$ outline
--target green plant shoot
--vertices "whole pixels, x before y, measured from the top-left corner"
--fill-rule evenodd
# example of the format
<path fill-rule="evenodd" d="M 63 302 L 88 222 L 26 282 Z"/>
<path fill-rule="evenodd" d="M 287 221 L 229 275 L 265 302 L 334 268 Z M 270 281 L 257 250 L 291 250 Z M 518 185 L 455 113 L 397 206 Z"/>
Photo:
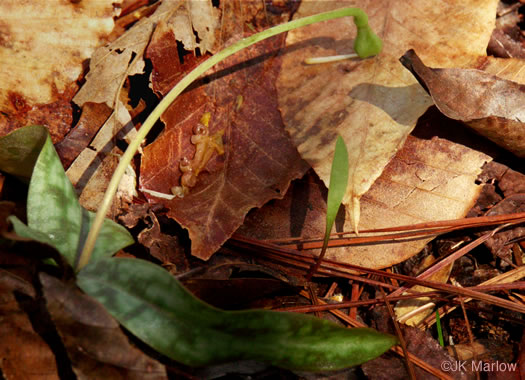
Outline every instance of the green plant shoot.
<path fill-rule="evenodd" d="M 442 326 L 441 325 L 439 312 L 440 311 L 436 310 L 436 326 L 438 335 L 438 339 L 441 346 L 444 347 L 444 342 L 442 330 Z"/>
<path fill-rule="evenodd" d="M 287 31 L 315 23 L 328 20 L 350 16 L 354 16 L 354 22 L 357 28 L 357 34 L 354 44 L 354 49 L 360 58 L 367 58 L 378 54 L 382 48 L 382 41 L 372 30 L 368 24 L 368 17 L 365 12 L 358 8 L 344 8 L 319 14 L 281 24 L 241 40 L 217 53 L 194 69 L 179 82 L 173 88 L 160 102 L 145 121 L 123 155 L 112 177 L 87 238 L 77 268 L 79 270 L 88 263 L 104 219 L 108 211 L 121 179 L 141 143 L 156 122 L 173 101 L 193 82 L 213 66 L 242 49 L 268 38 Z"/>
<path fill-rule="evenodd" d="M 331 169 L 329 186 L 327 198 L 326 227 L 322 249 L 317 259 L 316 263 L 309 272 L 307 276 L 308 281 L 313 276 L 318 269 L 326 252 L 331 232 L 334 222 L 347 188 L 349 168 L 348 155 L 348 151 L 345 143 L 342 137 L 338 136 L 336 143 Z"/>

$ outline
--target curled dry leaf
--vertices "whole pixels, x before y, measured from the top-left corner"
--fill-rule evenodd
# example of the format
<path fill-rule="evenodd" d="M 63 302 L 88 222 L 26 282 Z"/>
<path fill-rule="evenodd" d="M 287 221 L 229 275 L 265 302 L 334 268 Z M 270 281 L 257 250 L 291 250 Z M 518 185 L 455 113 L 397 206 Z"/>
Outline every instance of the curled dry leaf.
<path fill-rule="evenodd" d="M 431 297 L 417 297 L 419 298 L 404 299 L 397 302 L 394 309 L 396 317 L 398 321 L 407 325 L 417 327 L 419 323 L 425 319 L 429 315 L 433 313 L 435 304 L 431 307 L 427 307 L 414 314 L 409 314 L 414 312 L 418 309 L 432 302 Z M 433 274 L 425 279 L 427 280 L 442 283 L 447 283 L 454 263 L 450 263 Z M 431 266 L 436 260 L 432 255 L 429 255 L 424 258 L 417 271 L 419 273 Z M 411 287 L 411 291 L 416 292 L 428 292 L 433 290 L 433 289 L 418 285 Z"/>
<path fill-rule="evenodd" d="M 525 89 L 525 81 L 520 73 L 525 67 L 525 62 L 518 60 L 512 60 L 504 67 L 500 65 L 505 64 L 505 60 L 498 60 L 499 64 L 493 63 L 491 68 L 493 72 L 496 67 L 504 68 L 507 75 L 513 75 L 516 81 L 507 80 L 491 74 L 480 70 L 451 68 L 447 69 L 434 69 L 426 66 L 413 50 L 408 50 L 401 59 L 402 63 L 406 66 L 429 92 L 440 111 L 448 117 L 465 122 L 479 133 L 520 157 L 525 157 Z M 510 64 L 515 71 L 508 69 Z"/>
<path fill-rule="evenodd" d="M 162 202 L 169 210 L 168 215 L 188 230 L 192 243 L 192 254 L 203 259 L 208 259 L 231 235 L 241 224 L 247 212 L 252 208 L 261 206 L 269 200 L 282 197 L 288 187 L 291 180 L 301 176 L 306 168 L 284 130 L 278 109 L 274 84 L 279 68 L 279 61 L 272 57 L 283 44 L 283 36 L 277 36 L 244 50 L 215 67 L 211 75 L 180 96 L 161 117 L 167 127 L 153 144 L 145 148 L 141 166 L 141 189 L 169 193 L 171 188 L 180 185 L 181 174 L 180 163 L 183 156 L 190 160 L 196 157 L 196 146 L 191 143 L 196 127 L 205 113 L 210 112 L 209 135 L 221 135 L 225 153 L 219 154 L 213 149 L 210 159 L 198 176 L 196 183 L 183 198 L 176 198 L 169 201 L 155 197 L 145 191 L 145 195 L 153 202 Z M 202 59 L 186 55 L 182 65 L 177 66 L 176 41 L 171 34 L 160 25 L 147 49 L 154 68 L 153 79 L 153 90 L 164 94 Z M 250 23 L 257 31 L 267 27 L 262 6 L 259 2 L 240 3 L 232 2 L 236 6 L 227 11 L 223 9 L 223 23 L 220 28 L 229 39 L 222 41 L 227 46 L 244 36 L 244 28 Z"/>
<path fill-rule="evenodd" d="M 411 46 L 419 51 L 423 58 L 433 64 L 448 67 L 469 65 L 475 57 L 486 54 L 486 46 L 494 27 L 497 1 L 493 0 L 432 3 L 425 1 L 392 0 L 374 1 L 302 1 L 294 19 L 345 6 L 358 6 L 368 13 L 370 26 L 383 40 L 384 49 L 378 56 L 362 61 L 351 61 L 310 66 L 303 64 L 305 58 L 352 53 L 352 41 L 356 34 L 355 26 L 347 18 L 312 25 L 289 32 L 287 39 L 288 52 L 284 55 L 282 68 L 278 81 L 279 103 L 287 130 L 302 157 L 311 165 L 322 180 L 328 185 L 330 167 L 337 134 L 343 135 L 349 151 L 350 177 L 347 193 L 343 202 L 355 219 L 359 219 L 359 200 L 368 190 L 403 143 L 418 119 L 431 104 L 431 100 L 397 60 Z"/>

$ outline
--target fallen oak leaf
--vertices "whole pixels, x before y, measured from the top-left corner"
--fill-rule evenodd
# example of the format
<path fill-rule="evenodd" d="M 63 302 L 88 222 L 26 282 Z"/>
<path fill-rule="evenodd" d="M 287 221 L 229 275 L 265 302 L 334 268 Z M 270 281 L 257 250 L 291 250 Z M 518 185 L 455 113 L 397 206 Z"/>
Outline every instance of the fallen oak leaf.
<path fill-rule="evenodd" d="M 404 54 L 400 60 L 406 68 L 412 72 L 422 85 L 430 94 L 439 110 L 447 117 L 465 122 L 479 133 L 520 157 L 525 157 L 525 130 L 523 122 L 525 121 L 525 85 L 498 77 L 476 69 L 433 69 L 426 66 L 412 48 Z"/>

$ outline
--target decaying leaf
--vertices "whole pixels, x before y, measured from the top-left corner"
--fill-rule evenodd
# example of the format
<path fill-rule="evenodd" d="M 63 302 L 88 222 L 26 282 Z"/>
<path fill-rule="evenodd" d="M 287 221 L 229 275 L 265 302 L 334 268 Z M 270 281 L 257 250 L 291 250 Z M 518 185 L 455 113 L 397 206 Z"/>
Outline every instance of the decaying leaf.
<path fill-rule="evenodd" d="M 0 3 L 0 13 L 3 17 L 0 21 L 0 77 L 0 133 L 5 134 L 19 127 L 31 124 L 39 124 L 48 126 L 54 142 L 60 140 L 69 128 L 72 120 L 71 98 L 77 90 L 75 82 L 83 72 L 83 61 L 89 58 L 97 46 L 106 40 L 114 26 L 113 17 L 116 12 L 114 6 L 123 0 L 106 0 L 90 2 L 77 2 L 61 1 L 51 5 L 44 0 L 21 2 L 14 0 L 5 0 Z"/>
<path fill-rule="evenodd" d="M 242 223 L 245 215 L 251 208 L 260 207 L 270 199 L 282 197 L 291 180 L 302 175 L 306 167 L 284 131 L 277 105 L 274 83 L 279 69 L 279 61 L 273 58 L 276 51 L 282 46 L 283 38 L 278 36 L 246 49 L 218 65 L 208 79 L 181 95 L 161 117 L 167 127 L 153 144 L 145 148 L 141 166 L 141 188 L 150 201 L 161 202 L 171 211 L 167 214 L 188 230 L 192 243 L 192 254 L 203 259 L 208 259 L 231 235 Z M 197 126 L 206 112 L 210 112 L 209 136 L 221 136 L 224 153 L 219 155 L 213 147 L 209 147 L 211 156 L 198 177 L 196 183 L 183 198 L 176 198 L 170 201 L 152 196 L 149 190 L 170 194 L 170 189 L 179 185 L 182 172 L 180 166 L 181 158 L 186 157 L 189 161 L 195 159 L 196 147 L 191 141 Z M 148 54 L 154 67 L 153 80 L 153 90 L 164 94 L 201 59 L 185 56 L 183 65 L 177 65 L 176 42 L 171 33 L 158 28 L 148 48 Z M 235 8 L 227 12 L 223 10 L 224 23 L 220 26 L 230 38 L 222 42 L 227 46 L 253 31 L 249 29 L 244 30 L 249 23 L 258 31 L 267 27 L 264 10 L 259 2 L 242 3 L 234 2 Z"/>
<path fill-rule="evenodd" d="M 480 134 L 486 137 L 520 157 L 525 157 L 525 101 L 525 85 L 518 82 L 525 83 L 520 72 L 525 66 L 525 61 L 513 60 L 505 65 L 512 64 L 515 70 L 518 63 L 520 69 L 514 72 L 516 82 L 500 78 L 482 71 L 473 69 L 434 69 L 427 67 L 413 50 L 408 50 L 400 61 L 409 69 L 429 92 L 440 111 L 448 117 L 465 122 Z M 509 73 L 508 66 L 506 72 Z"/>
<path fill-rule="evenodd" d="M 51 6 L 45 1 L 20 2 L 15 0 L 4 0 L 0 6 L 0 11 L 3 16 L 0 25 L 1 31 L 0 62 L 4 68 L 0 73 L 0 82 L 2 86 L 0 93 L 0 102 L 2 111 L 8 101 L 8 91 L 20 93 L 30 103 L 50 103 L 55 100 L 58 93 L 64 92 L 68 85 L 78 79 L 82 72 L 82 61 L 89 58 L 94 50 L 113 29 L 114 4 L 122 1 L 106 0 L 83 3 L 62 1 Z"/>
<path fill-rule="evenodd" d="M 31 296 L 34 297 L 34 290 L 31 284 L 12 275 L 7 272 L 0 271 L 0 318 L 2 322 L 0 326 L 0 358 L 0 373 L 7 379 L 43 379 L 50 380 L 59 379 L 54 353 L 42 338 L 34 330 L 28 316 L 20 307 L 13 293 L 23 287 L 29 291 Z"/>
<path fill-rule="evenodd" d="M 468 66 L 476 56 L 486 56 L 486 47 L 494 26 L 497 1 L 491 0 L 464 2 L 441 2 L 385 0 L 381 1 L 312 1 L 303 1 L 294 19 L 345 6 L 357 6 L 367 12 L 372 29 L 383 39 L 384 49 L 378 56 L 362 61 L 346 61 L 312 66 L 303 64 L 304 58 L 352 53 L 352 40 L 356 34 L 355 26 L 347 18 L 312 25 L 289 32 L 286 40 L 289 51 L 285 54 L 278 82 L 279 103 L 287 130 L 302 157 L 311 165 L 322 180 L 327 184 L 336 135 L 340 134 L 345 139 L 350 155 L 350 182 L 344 202 L 347 206 L 347 212 L 359 219 L 359 200 L 381 173 L 387 163 L 399 149 L 419 118 L 431 104 L 430 99 L 397 60 L 411 46 L 430 64 L 445 67 Z"/>
<path fill-rule="evenodd" d="M 111 44 L 97 49 L 90 61 L 90 71 L 86 78 L 86 83 L 74 98 L 75 103 L 81 106 L 88 101 L 96 103 L 105 103 L 110 107 L 115 107 L 116 99 L 126 77 L 135 74 L 143 73 L 144 65 L 144 52 L 157 23 L 163 21 L 172 26 L 172 32 L 177 34 L 177 39 L 183 41 L 189 51 L 201 46 L 205 52 L 214 41 L 213 28 L 217 16 L 208 0 L 197 6 L 191 1 L 177 0 L 163 2 L 154 14 L 147 18 L 142 19 L 127 32 Z M 197 43 L 197 36 L 193 33 L 192 28 L 196 23 L 191 21 L 207 16 L 208 29 L 201 32 L 202 26 L 195 29 L 201 42 Z M 201 24 L 200 20 L 197 24 Z"/>
<path fill-rule="evenodd" d="M 67 350 L 75 373 L 79 379 L 139 379 L 156 380 L 167 379 L 166 370 L 164 366 L 155 360 L 147 356 L 139 349 L 131 345 L 128 339 L 120 328 L 119 323 L 109 315 L 102 305 L 90 297 L 82 293 L 72 284 L 67 285 L 57 279 L 42 272 L 40 276 L 48 309 Z"/>
<path fill-rule="evenodd" d="M 523 37 L 521 33 L 519 24 L 521 23 L 522 18 L 519 12 L 519 4 L 500 2 L 498 5 L 498 16 L 496 20 L 496 27 L 493 32 L 487 48 L 487 53 L 491 56 L 506 58 L 525 58 L 525 50 L 523 44 Z"/>
<path fill-rule="evenodd" d="M 146 215 L 143 215 L 145 222 L 147 219 L 148 226 L 138 234 L 137 238 L 139 243 L 145 247 L 153 257 L 157 258 L 164 265 L 170 265 L 170 273 L 181 273 L 190 269 L 181 243 L 177 237 L 168 234 L 162 231 L 161 226 L 154 212 L 150 210 L 148 210 Z"/>
<path fill-rule="evenodd" d="M 435 137 L 430 140 L 409 136 L 401 150 L 397 153 L 371 188 L 362 198 L 361 225 L 362 230 L 412 224 L 420 222 L 453 219 L 464 217 L 475 201 L 481 189 L 475 181 L 484 163 L 490 161 L 490 157 L 461 145 L 442 138 Z M 251 214 L 246 223 L 238 232 L 259 239 L 278 239 L 288 237 L 321 238 L 324 232 L 325 199 L 326 195 L 317 182 L 301 183 L 300 188 L 293 188 L 284 200 L 267 205 Z M 420 251 L 431 238 L 415 238 L 402 242 L 389 241 L 370 245 L 362 245 L 338 248 L 329 248 L 326 255 L 329 259 L 370 268 L 383 268 L 402 262 Z M 338 232 L 351 230 L 350 221 L 341 216 L 336 221 L 336 227 Z"/>

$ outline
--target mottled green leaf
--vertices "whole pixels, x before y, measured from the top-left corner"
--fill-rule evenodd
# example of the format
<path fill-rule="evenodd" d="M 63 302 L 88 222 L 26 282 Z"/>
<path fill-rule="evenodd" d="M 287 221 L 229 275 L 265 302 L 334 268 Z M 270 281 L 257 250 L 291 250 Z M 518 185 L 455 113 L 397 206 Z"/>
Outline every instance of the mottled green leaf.
<path fill-rule="evenodd" d="M 338 326 L 328 321 L 301 314 L 283 313 L 261 310 L 235 311 L 223 311 L 210 306 L 195 298 L 171 275 L 159 266 L 138 259 L 110 258 L 99 260 L 86 267 L 78 274 L 77 283 L 83 290 L 103 304 L 110 313 L 127 329 L 150 346 L 173 359 L 190 366 L 200 366 L 242 359 L 260 360 L 285 368 L 310 371 L 334 370 L 359 364 L 378 356 L 397 342 L 395 337 L 369 329 L 349 329 Z"/>
<path fill-rule="evenodd" d="M 18 129 L 0 138 L 0 171 L 20 177 L 23 179 L 29 179 L 31 175 L 35 163 L 48 134 L 47 129 L 41 126 L 30 126 Z"/>
<path fill-rule="evenodd" d="M 13 216 L 9 219 L 13 224 L 15 231 L 18 235 L 36 240 L 52 245 L 62 254 L 71 265 L 75 265 L 94 217 L 94 213 L 89 212 L 81 207 L 74 189 L 66 175 L 51 140 L 48 136 L 37 159 L 30 182 L 27 204 L 27 212 L 28 226 L 25 226 Z M 125 228 L 106 218 L 93 253 L 93 259 L 110 256 L 120 249 L 133 243 L 133 239 Z"/>

